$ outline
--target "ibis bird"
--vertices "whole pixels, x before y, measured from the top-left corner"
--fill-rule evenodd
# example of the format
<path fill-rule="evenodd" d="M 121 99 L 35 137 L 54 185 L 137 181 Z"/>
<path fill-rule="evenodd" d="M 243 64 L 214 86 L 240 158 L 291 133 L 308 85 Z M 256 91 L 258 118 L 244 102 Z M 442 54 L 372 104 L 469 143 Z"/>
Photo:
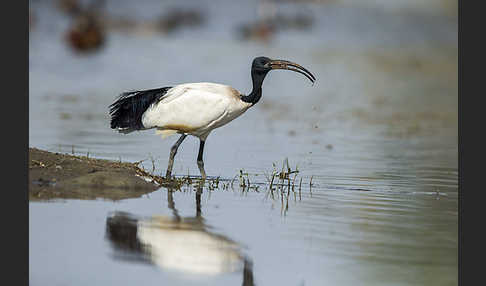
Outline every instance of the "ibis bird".
<path fill-rule="evenodd" d="M 211 131 L 226 124 L 239 116 L 259 101 L 262 96 L 262 84 L 268 72 L 277 69 L 289 70 L 303 74 L 313 83 L 316 79 L 313 74 L 299 64 L 284 60 L 275 60 L 265 57 L 257 57 L 252 61 L 251 73 L 253 88 L 251 92 L 247 95 L 242 94 L 232 87 L 221 84 L 204 82 L 181 84 L 170 87 L 163 87 L 154 89 L 124 92 L 108 107 L 111 119 L 110 124 L 112 129 L 116 129 L 122 133 L 128 133 L 139 130 L 144 130 L 156 128 L 156 133 L 161 134 L 163 137 L 177 133 L 182 134 L 171 148 L 166 175 L 170 179 L 175 156 L 180 145 L 189 134 L 199 138 L 200 142 L 197 162 L 202 178 L 206 179 L 206 173 L 204 169 L 203 154 L 205 142 Z"/>

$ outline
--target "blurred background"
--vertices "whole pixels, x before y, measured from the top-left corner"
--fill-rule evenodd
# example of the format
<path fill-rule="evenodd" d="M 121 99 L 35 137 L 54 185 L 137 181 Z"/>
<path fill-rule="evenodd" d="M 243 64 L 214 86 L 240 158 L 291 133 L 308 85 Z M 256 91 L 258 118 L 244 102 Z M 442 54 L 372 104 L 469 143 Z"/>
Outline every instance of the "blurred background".
<path fill-rule="evenodd" d="M 50 0 L 29 0 L 29 146 L 51 151 L 124 161 L 143 161 L 142 165 L 158 174 L 165 174 L 170 147 L 176 136 L 163 140 L 152 131 L 120 134 L 109 128 L 108 107 L 120 92 L 195 82 L 214 82 L 230 85 L 246 95 L 251 91 L 250 67 L 254 56 L 265 56 L 293 61 L 309 69 L 318 79 L 313 86 L 303 76 L 283 71 L 271 71 L 264 83 L 262 100 L 238 119 L 214 131 L 208 138 L 205 150 L 205 167 L 208 175 L 231 179 L 241 170 L 250 173 L 252 182 L 267 184 L 264 174 L 287 159 L 292 168 L 297 167 L 307 191 L 299 199 L 291 198 L 287 207 L 256 192 L 242 196 L 223 192 L 203 195 L 203 216 L 207 223 L 244 247 L 246 255 L 252 259 L 254 281 L 259 285 L 457 285 L 457 213 L 458 33 L 457 0 L 290 0 L 210 1 Z M 241 273 L 211 280 L 183 280 L 179 274 L 137 268 L 108 259 L 101 237 L 107 212 L 122 209 L 136 215 L 170 214 L 173 209 L 164 208 L 165 190 L 161 189 L 150 198 L 128 200 L 121 203 L 72 201 L 56 204 L 31 203 L 31 236 L 39 238 L 30 242 L 30 279 L 35 284 L 52 284 L 53 280 L 69 284 L 96 284 L 87 276 L 79 277 L 85 270 L 103 277 L 98 283 L 121 284 L 140 280 L 146 285 L 167 282 L 172 285 L 192 283 L 230 285 L 241 284 Z M 177 175 L 199 175 L 196 163 L 198 140 L 188 138 L 178 151 L 173 172 Z M 81 238 L 88 243 L 75 246 L 67 242 L 75 238 L 72 223 L 85 216 Z M 193 196 L 188 193 L 174 194 L 182 211 L 192 212 Z M 314 183 L 312 193 L 308 191 L 311 176 Z M 44 227 L 54 222 L 49 233 Z M 80 262 L 87 270 L 76 269 Z M 67 243 L 54 243 L 58 238 Z"/>

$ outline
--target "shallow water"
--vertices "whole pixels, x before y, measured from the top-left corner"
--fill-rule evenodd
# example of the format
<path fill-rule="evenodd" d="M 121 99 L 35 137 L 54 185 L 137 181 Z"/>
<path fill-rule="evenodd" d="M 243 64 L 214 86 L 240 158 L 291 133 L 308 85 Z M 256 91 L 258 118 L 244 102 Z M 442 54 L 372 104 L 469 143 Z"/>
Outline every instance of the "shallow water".
<path fill-rule="evenodd" d="M 109 129 L 108 106 L 118 93 L 126 90 L 158 87 L 185 82 L 208 81 L 228 84 L 245 93 L 250 89 L 249 63 L 256 54 L 292 60 L 311 70 L 318 79 L 314 87 L 302 76 L 287 72 L 272 72 L 265 81 L 262 101 L 238 119 L 214 131 L 208 138 L 205 150 L 205 167 L 208 174 L 230 181 L 242 171 L 248 172 L 250 181 L 258 186 L 258 191 L 239 188 L 237 178 L 233 188 L 202 191 L 198 212 L 197 190 L 189 187 L 173 192 L 171 200 L 165 187 L 145 197 L 114 202 L 69 200 L 29 203 L 29 276 L 31 285 L 104 285 L 108 284 L 229 285 L 250 284 L 249 273 L 256 285 L 457 285 L 458 174 L 457 155 L 457 20 L 448 16 L 413 10 L 399 11 L 377 8 L 372 5 L 306 4 L 300 6 L 289 3 L 278 6 L 281 12 L 303 11 L 314 15 L 314 24 L 311 30 L 282 32 L 269 44 L 239 40 L 234 36 L 235 26 L 257 17 L 257 2 L 248 2 L 235 11 L 231 3 L 210 6 L 188 2 L 187 6 L 201 7 L 210 17 L 206 25 L 169 36 L 110 33 L 105 48 L 91 55 L 77 56 L 64 45 L 62 34 L 69 22 L 68 18 L 42 2 L 31 1 L 31 7 L 37 14 L 37 24 L 30 33 L 29 66 L 29 145 L 51 151 L 126 161 L 144 161 L 142 166 L 159 174 L 165 173 L 169 149 L 177 137 L 162 140 L 151 131 L 122 135 Z M 116 243 L 107 232 L 107 222 L 118 212 L 124 212 L 136 222 L 134 230 L 152 224 L 153 236 Z M 296 185 L 302 177 L 302 189 L 269 192 L 268 176 L 276 169 L 280 169 L 286 157 L 292 169 L 299 169 Z M 173 172 L 177 175 L 199 175 L 196 163 L 198 140 L 188 137 L 178 151 Z M 116 5 L 107 0 L 110 13 L 151 17 L 159 10 L 156 2 L 148 1 L 136 8 L 128 1 Z M 175 227 L 150 223 L 156 219 L 166 222 L 178 217 L 186 220 L 190 232 L 170 231 Z M 176 241 L 186 239 L 191 247 L 174 243 L 169 249 L 159 242 L 170 237 Z M 234 268 L 221 267 L 229 257 L 239 257 Z M 237 246 L 217 248 L 222 242 L 231 241 Z M 200 264 L 215 265 L 201 271 Z M 143 246 L 130 249 L 131 242 Z"/>

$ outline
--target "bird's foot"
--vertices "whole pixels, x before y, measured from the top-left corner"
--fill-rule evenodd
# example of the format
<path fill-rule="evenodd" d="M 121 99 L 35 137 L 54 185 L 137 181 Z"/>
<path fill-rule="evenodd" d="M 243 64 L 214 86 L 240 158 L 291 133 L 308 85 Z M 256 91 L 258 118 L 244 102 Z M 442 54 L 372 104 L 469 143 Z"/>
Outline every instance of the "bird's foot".
<path fill-rule="evenodd" d="M 165 176 L 167 180 L 171 180 L 172 178 L 171 173 L 172 172 L 168 171 L 166 172 L 166 176 Z"/>

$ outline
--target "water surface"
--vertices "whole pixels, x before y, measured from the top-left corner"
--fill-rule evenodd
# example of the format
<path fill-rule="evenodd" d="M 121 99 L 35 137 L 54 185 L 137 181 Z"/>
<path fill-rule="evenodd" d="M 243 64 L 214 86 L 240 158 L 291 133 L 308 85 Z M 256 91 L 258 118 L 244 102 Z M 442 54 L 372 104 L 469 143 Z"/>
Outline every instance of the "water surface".
<path fill-rule="evenodd" d="M 29 64 L 29 145 L 51 151 L 126 161 L 143 161 L 144 168 L 164 175 L 170 148 L 176 136 L 163 140 L 151 131 L 122 135 L 109 128 L 108 106 L 121 91 L 166 86 L 185 82 L 208 81 L 228 84 L 245 93 L 250 91 L 250 62 L 257 54 L 292 60 L 311 70 L 318 79 L 314 87 L 303 76 L 283 71 L 271 72 L 265 81 L 262 101 L 238 119 L 214 131 L 208 138 L 205 150 L 205 167 L 208 174 L 229 182 L 243 170 L 258 190 L 240 188 L 237 181 L 232 188 L 202 189 L 186 187 L 169 195 L 165 187 L 143 197 L 118 201 L 96 200 L 92 201 L 70 200 L 29 203 L 29 277 L 31 285 L 161 285 L 252 285 L 350 285 L 457 285 L 458 178 L 457 155 L 457 20 L 450 16 L 414 10 L 388 10 L 369 5 L 311 4 L 280 4 L 280 12 L 302 12 L 314 15 L 314 24 L 310 30 L 281 32 L 269 43 L 239 40 L 234 34 L 237 26 L 257 17 L 258 1 L 235 4 L 223 2 L 214 7 L 188 1 L 185 6 L 200 8 L 209 16 L 205 26 L 184 30 L 174 36 L 110 33 L 105 47 L 97 53 L 81 55 L 74 54 L 61 39 L 70 19 L 43 2 L 31 1 L 31 7 L 37 14 L 37 24 L 30 33 Z M 199 175 L 196 163 L 198 140 L 190 137 L 179 148 L 173 171 L 176 175 Z M 267 176 L 280 169 L 286 157 L 292 169 L 299 169 L 296 185 L 302 177 L 301 190 L 276 190 L 270 194 Z M 158 1 L 147 1 L 139 7 L 128 1 L 115 4 L 107 0 L 107 10 L 115 14 L 154 18 L 159 10 Z M 113 240 L 107 230 L 111 218 L 122 211 L 131 220 L 123 220 L 129 239 Z M 167 249 L 161 241 L 168 238 L 186 240 L 193 256 L 186 253 L 182 243 Z M 152 234 L 149 238 L 140 234 L 143 225 L 151 227 Z M 206 264 L 215 267 L 197 268 L 209 257 L 215 258 Z"/>

